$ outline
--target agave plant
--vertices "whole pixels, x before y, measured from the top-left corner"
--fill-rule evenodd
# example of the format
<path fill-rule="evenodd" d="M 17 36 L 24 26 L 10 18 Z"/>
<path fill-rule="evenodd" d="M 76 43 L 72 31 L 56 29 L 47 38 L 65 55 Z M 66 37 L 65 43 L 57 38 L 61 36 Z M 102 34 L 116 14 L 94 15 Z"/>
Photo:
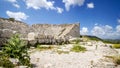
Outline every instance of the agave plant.
<path fill-rule="evenodd" d="M 9 56 L 7 57 L 18 59 L 21 66 L 22 65 L 29 65 L 30 61 L 30 59 L 27 51 L 28 49 L 23 40 L 20 39 L 20 35 L 18 34 L 16 34 L 12 37 L 11 37 L 5 45 L 5 47 L 3 49 L 4 54 L 7 54 Z"/>

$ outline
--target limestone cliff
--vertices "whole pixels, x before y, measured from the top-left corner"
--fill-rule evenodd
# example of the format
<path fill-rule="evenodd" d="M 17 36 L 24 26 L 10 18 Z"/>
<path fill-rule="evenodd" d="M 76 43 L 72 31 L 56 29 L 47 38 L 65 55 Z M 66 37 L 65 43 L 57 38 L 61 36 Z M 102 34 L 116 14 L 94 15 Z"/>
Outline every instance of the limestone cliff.
<path fill-rule="evenodd" d="M 12 21 L 8 19 L 2 18 L 0 18 L 0 45 L 4 45 L 2 44 L 5 43 L 7 39 L 9 39 L 14 33 L 18 33 L 21 34 L 21 38 L 25 40 L 30 41 L 30 43 L 34 41 L 34 45 L 36 43 L 55 43 L 56 41 L 59 42 L 62 40 L 69 40 L 70 38 L 79 37 L 80 35 L 80 25 L 79 23 L 73 24 L 34 24 L 31 26 L 30 26 L 25 23 L 18 21 Z"/>

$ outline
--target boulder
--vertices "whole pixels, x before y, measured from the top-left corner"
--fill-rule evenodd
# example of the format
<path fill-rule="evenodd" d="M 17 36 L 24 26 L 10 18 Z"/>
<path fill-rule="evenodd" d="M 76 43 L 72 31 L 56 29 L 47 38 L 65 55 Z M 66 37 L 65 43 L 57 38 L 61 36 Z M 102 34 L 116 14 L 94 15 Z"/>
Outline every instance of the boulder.
<path fill-rule="evenodd" d="M 15 32 L 13 30 L 7 29 L 2 29 L 1 37 L 6 38 L 10 38 Z"/>
<path fill-rule="evenodd" d="M 28 42 L 28 46 L 35 46 L 35 45 L 37 42 L 37 40 L 31 40 L 29 41 Z"/>
<path fill-rule="evenodd" d="M 30 32 L 29 34 L 28 32 L 28 41 L 35 40 L 35 33 L 34 32 Z"/>

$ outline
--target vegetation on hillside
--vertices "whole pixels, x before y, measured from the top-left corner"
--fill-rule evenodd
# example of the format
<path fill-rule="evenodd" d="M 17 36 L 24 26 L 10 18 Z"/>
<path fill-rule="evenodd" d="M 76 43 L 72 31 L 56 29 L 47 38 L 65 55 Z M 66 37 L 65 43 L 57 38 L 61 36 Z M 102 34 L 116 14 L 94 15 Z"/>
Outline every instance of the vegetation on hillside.
<path fill-rule="evenodd" d="M 103 42 L 106 43 L 116 44 L 120 44 L 120 40 L 118 39 L 113 39 L 115 40 L 111 39 L 103 39 Z"/>
<path fill-rule="evenodd" d="M 13 22 L 16 20 L 13 18 L 11 18 L 7 19 Z"/>
<path fill-rule="evenodd" d="M 118 48 L 120 48 L 120 44 L 113 44 L 112 48 L 120 49 Z"/>
<path fill-rule="evenodd" d="M 102 41 L 102 39 L 95 36 L 83 35 L 79 36 L 82 38 L 83 36 L 83 38 L 87 38 L 89 40 L 100 41 Z"/>
<path fill-rule="evenodd" d="M 82 38 L 82 37 L 86 38 L 90 40 L 99 41 L 101 41 L 105 43 L 116 44 L 120 44 L 120 39 L 102 39 L 98 37 L 94 36 L 84 35 L 79 36 Z"/>

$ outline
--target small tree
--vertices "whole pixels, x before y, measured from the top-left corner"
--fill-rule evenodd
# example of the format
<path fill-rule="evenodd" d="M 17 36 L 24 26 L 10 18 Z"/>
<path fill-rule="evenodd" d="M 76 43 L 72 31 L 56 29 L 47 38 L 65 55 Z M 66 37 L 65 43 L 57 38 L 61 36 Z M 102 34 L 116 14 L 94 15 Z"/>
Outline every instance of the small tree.
<path fill-rule="evenodd" d="M 21 40 L 18 34 L 16 34 L 8 40 L 7 45 L 6 43 L 4 49 L 3 47 L 3 52 L 5 55 L 6 53 L 9 58 L 14 58 L 19 60 L 19 64 L 21 65 L 25 65 L 29 66 L 30 64 L 30 59 L 27 51 L 28 49 L 26 45 L 25 45 L 23 40 Z"/>

